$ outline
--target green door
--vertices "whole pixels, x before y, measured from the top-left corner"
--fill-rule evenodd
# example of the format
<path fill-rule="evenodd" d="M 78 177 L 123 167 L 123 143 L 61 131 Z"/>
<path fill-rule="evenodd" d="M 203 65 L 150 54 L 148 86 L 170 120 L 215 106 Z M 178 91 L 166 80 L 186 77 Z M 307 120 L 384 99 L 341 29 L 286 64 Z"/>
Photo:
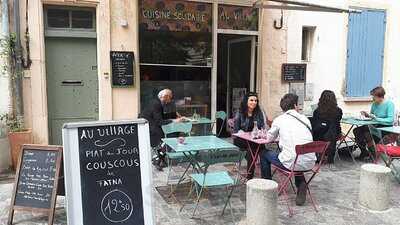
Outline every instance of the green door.
<path fill-rule="evenodd" d="M 47 37 L 45 41 L 46 51 L 46 63 L 48 107 L 49 135 L 49 144 L 62 144 L 61 130 L 64 123 L 69 122 L 98 120 L 98 90 L 96 39 L 84 38 L 53 38 Z"/>

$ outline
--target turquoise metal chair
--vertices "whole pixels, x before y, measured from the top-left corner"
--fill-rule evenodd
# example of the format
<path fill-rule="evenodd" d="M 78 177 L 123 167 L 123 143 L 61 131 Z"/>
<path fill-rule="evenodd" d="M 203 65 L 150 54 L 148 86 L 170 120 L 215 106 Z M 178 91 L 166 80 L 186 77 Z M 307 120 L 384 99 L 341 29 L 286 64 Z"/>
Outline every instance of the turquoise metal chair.
<path fill-rule="evenodd" d="M 221 127 L 220 128 L 216 134 L 217 137 L 219 137 L 221 133 L 225 126 L 225 123 L 227 115 L 226 112 L 222 111 L 217 111 L 215 115 L 215 120 L 211 128 L 212 131 L 215 125 L 216 126 L 218 118 L 219 119 L 223 120 L 222 121 Z"/>
<path fill-rule="evenodd" d="M 203 193 L 205 188 L 219 188 L 223 187 L 230 188 L 230 190 L 226 196 L 226 200 L 221 215 L 223 215 L 228 204 L 233 218 L 233 212 L 231 204 L 230 199 L 234 190 L 239 184 L 240 173 L 238 172 L 241 170 L 237 170 L 235 178 L 233 178 L 229 175 L 227 171 L 218 171 L 208 172 L 209 167 L 216 164 L 223 163 L 238 163 L 240 168 L 241 162 L 245 155 L 245 152 L 238 150 L 227 150 L 221 151 L 209 150 L 198 154 L 199 160 L 204 163 L 202 173 L 191 174 L 190 176 L 192 180 L 192 187 L 189 196 L 193 193 L 195 189 L 197 196 L 196 205 L 192 215 L 192 217 L 194 216 L 198 207 L 200 199 Z M 181 212 L 185 205 L 183 204 L 180 210 Z"/>
<path fill-rule="evenodd" d="M 190 136 L 190 135 L 192 128 L 192 124 L 190 123 L 177 123 L 173 122 L 162 126 L 162 129 L 164 133 L 165 138 L 172 134 L 183 133 L 185 137 L 186 136 Z M 175 162 L 176 164 L 188 162 L 188 160 L 184 154 L 180 152 L 166 152 L 168 168 L 167 177 L 167 185 L 169 185 L 170 176 L 172 168 L 172 164 Z M 185 175 L 190 166 L 190 164 L 189 164 L 186 169 L 184 173 Z M 172 191 L 172 186 L 171 189 Z"/>

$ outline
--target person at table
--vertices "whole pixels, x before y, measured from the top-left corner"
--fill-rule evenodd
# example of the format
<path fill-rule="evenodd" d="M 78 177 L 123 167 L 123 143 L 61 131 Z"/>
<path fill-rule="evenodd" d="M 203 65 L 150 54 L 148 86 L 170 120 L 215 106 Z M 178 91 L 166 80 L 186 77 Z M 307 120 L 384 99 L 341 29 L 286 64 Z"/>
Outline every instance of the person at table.
<path fill-rule="evenodd" d="M 340 137 L 341 133 L 341 127 L 340 122 L 342 118 L 343 114 L 341 108 L 338 107 L 336 97 L 333 91 L 328 90 L 324 90 L 320 96 L 317 108 L 314 110 L 312 119 L 311 121 L 314 141 L 329 141 L 330 143 L 327 154 L 327 162 L 331 165 L 334 161 L 336 146 L 336 140 Z"/>
<path fill-rule="evenodd" d="M 389 100 L 385 100 L 385 91 L 383 87 L 379 86 L 369 91 L 373 98 L 373 102 L 371 106 L 370 112 L 361 111 L 361 114 L 366 117 L 378 122 L 379 124 L 374 126 L 378 127 L 393 126 L 394 120 L 395 108 L 393 102 Z M 355 140 L 361 151 L 359 159 L 363 159 L 369 156 L 368 150 L 373 151 L 372 135 L 369 132 L 368 126 L 362 126 L 354 129 L 353 131 L 355 138 Z M 380 140 L 376 140 L 377 142 Z"/>
<path fill-rule="evenodd" d="M 158 98 L 153 100 L 148 104 L 140 115 L 140 117 L 144 118 L 149 121 L 150 138 L 151 148 L 157 148 L 158 153 L 157 157 L 153 159 L 153 164 L 160 170 L 166 166 L 165 159 L 165 151 L 160 147 L 161 143 L 161 140 L 164 136 L 161 126 L 173 122 L 180 122 L 181 118 L 176 112 L 173 106 L 171 106 L 172 102 L 173 94 L 170 89 L 162 89 L 158 94 Z"/>
<path fill-rule="evenodd" d="M 256 121 L 258 129 L 264 128 L 266 123 L 266 118 L 265 114 L 259 105 L 258 100 L 257 93 L 250 92 L 244 96 L 241 103 L 239 111 L 236 114 L 234 118 L 234 123 L 233 132 L 238 133 L 239 131 L 248 132 L 252 131 L 254 127 Z M 247 175 L 247 179 L 252 179 L 254 176 L 255 164 L 252 160 L 251 153 L 246 150 L 248 149 L 247 141 L 239 138 L 235 138 L 233 143 L 242 150 L 247 152 L 246 156 L 247 164 L 247 169 L 248 173 Z M 258 145 L 255 143 L 249 143 L 252 150 L 257 149 Z M 263 144 L 260 148 L 264 148 Z"/>
<path fill-rule="evenodd" d="M 271 164 L 284 169 L 291 169 L 293 163 L 294 163 L 296 156 L 295 146 L 305 144 L 313 141 L 311 124 L 309 120 L 306 116 L 299 113 L 300 109 L 298 105 L 298 96 L 290 93 L 283 96 L 280 102 L 280 106 L 284 113 L 273 120 L 271 128 L 267 131 L 267 142 L 275 142 L 279 137 L 279 142 L 278 144 L 281 151 L 280 154 L 278 151 L 270 149 L 263 151 L 260 157 L 261 161 L 262 178 L 267 179 L 272 179 Z M 295 170 L 300 171 L 309 170 L 315 165 L 316 157 L 314 153 L 310 153 L 299 156 Z M 306 198 L 306 194 L 305 177 L 297 176 L 295 178 L 295 183 L 297 188 L 296 205 L 304 205 Z"/>

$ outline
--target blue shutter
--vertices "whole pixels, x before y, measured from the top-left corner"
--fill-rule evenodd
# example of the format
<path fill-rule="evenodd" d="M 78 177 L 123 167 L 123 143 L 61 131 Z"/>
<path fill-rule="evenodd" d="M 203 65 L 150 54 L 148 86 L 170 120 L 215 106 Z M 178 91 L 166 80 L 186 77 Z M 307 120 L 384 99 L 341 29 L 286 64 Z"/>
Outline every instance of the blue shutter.
<path fill-rule="evenodd" d="M 346 97 L 364 97 L 369 96 L 369 91 L 382 83 L 384 47 L 386 20 L 386 15 L 385 11 L 377 10 L 363 10 L 362 13 L 350 13 L 349 16 L 348 35 L 347 50 L 347 61 L 346 84 Z"/>

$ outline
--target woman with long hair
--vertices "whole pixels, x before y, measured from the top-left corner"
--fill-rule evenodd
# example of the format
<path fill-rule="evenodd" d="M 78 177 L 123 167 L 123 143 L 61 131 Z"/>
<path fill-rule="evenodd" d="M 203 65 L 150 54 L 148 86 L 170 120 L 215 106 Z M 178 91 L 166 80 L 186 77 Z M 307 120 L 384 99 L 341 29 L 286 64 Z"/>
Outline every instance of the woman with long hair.
<path fill-rule="evenodd" d="M 333 91 L 328 90 L 324 90 L 321 95 L 319 100 L 317 109 L 313 113 L 312 123 L 313 137 L 314 140 L 331 141 L 327 151 L 327 162 L 331 164 L 334 162 L 334 159 L 336 147 L 336 140 L 340 137 L 341 133 L 341 128 L 340 123 L 343 114 L 341 109 L 338 106 L 336 97 Z"/>
<path fill-rule="evenodd" d="M 258 129 L 264 128 L 266 125 L 266 117 L 263 111 L 259 105 L 258 100 L 257 93 L 251 92 L 245 95 L 241 103 L 240 110 L 236 114 L 234 120 L 234 125 L 233 132 L 236 133 L 240 131 L 248 132 L 252 131 L 255 123 L 253 122 L 257 122 Z M 247 165 L 247 170 L 248 172 L 247 179 L 251 179 L 254 177 L 255 163 L 252 162 L 251 154 L 248 151 L 246 155 Z M 247 142 L 239 138 L 234 138 L 234 144 L 241 148 L 241 150 L 246 151 L 248 147 Z M 251 149 L 256 149 L 256 143 L 250 143 Z M 263 144 L 260 148 L 264 148 Z M 254 165 L 251 167 L 250 169 L 250 165 Z"/>

